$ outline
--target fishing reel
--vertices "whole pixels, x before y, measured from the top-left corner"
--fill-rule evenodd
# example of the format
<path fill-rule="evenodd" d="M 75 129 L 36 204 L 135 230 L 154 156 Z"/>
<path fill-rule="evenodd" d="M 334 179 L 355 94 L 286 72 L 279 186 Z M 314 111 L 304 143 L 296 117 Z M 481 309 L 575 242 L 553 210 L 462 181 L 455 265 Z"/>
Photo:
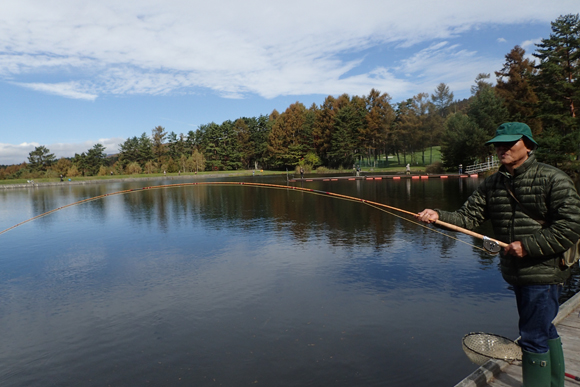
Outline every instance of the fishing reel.
<path fill-rule="evenodd" d="M 494 240 L 486 236 L 483 236 L 483 247 L 489 252 L 495 254 L 499 253 L 501 249 L 501 246 Z"/>

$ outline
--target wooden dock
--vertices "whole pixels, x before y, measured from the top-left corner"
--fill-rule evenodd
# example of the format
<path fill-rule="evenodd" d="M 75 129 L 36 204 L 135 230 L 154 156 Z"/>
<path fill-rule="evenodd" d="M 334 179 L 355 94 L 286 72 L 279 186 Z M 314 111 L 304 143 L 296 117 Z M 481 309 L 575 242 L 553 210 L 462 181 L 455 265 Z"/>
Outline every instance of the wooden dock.
<path fill-rule="evenodd" d="M 565 361 L 566 373 L 576 376 L 580 376 L 580 293 L 579 293 L 561 305 L 559 313 L 554 322 L 562 339 Z M 490 360 L 454 387 L 522 387 L 522 372 L 521 365 L 511 364 L 502 361 Z M 580 382 L 566 376 L 565 387 L 580 387 Z"/>

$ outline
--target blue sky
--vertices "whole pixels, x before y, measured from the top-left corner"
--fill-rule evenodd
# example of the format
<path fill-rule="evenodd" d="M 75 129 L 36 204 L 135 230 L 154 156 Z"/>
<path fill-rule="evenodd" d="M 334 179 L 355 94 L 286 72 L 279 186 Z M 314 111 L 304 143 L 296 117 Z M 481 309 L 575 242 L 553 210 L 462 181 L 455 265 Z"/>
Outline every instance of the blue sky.
<path fill-rule="evenodd" d="M 150 134 L 154 126 L 163 125 L 168 132 L 185 133 L 207 123 L 269 114 L 274 108 L 281 112 L 294 102 L 320 105 L 327 95 L 365 95 L 373 88 L 391 95 L 393 104 L 422 92 L 432 93 L 440 82 L 448 83 L 456 98 L 466 98 L 477 74 L 501 70 L 506 54 L 516 45 L 523 46 L 530 55 L 535 49 L 534 44 L 549 36 L 551 22 L 561 15 L 580 12 L 578 0 L 526 1 L 501 0 L 436 2 L 421 0 L 396 1 L 384 0 L 281 1 L 267 0 L 232 1 L 150 0 L 52 0 L 4 0 L 0 17 L 0 164 L 22 163 L 35 146 L 45 145 L 58 157 L 69 157 L 87 150 L 98 142 L 106 146 L 106 153 L 116 153 L 120 144 L 129 137 Z"/>

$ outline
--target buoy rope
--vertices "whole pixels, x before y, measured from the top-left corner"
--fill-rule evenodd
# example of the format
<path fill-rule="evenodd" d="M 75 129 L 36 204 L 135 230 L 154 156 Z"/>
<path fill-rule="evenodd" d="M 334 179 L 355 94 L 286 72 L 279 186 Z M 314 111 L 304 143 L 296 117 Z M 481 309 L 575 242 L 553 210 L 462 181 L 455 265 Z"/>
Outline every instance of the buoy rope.
<path fill-rule="evenodd" d="M 56 208 L 21 222 L 0 232 L 0 235 L 24 224 L 66 208 L 111 196 L 126 194 L 154 189 L 161 189 L 188 186 L 236 185 L 254 187 L 278 189 L 304 192 L 322 196 L 328 196 L 340 199 L 364 204 L 406 221 L 410 222 L 424 228 L 469 245 L 478 249 L 485 251 L 483 248 L 461 240 L 453 236 L 396 214 L 386 210 L 386 209 L 397 211 L 414 217 L 414 213 L 395 207 L 380 203 L 368 200 L 326 191 L 317 190 L 309 188 L 271 184 L 246 182 L 195 182 L 193 183 L 179 183 L 144 187 L 124 190 L 105 194 L 85 199 Z"/>

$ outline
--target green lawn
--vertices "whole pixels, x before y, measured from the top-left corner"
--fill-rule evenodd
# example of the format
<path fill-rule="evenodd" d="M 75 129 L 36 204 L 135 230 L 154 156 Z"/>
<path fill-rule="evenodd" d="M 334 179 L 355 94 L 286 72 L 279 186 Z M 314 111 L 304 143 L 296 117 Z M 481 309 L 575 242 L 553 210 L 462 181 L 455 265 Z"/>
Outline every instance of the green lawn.
<path fill-rule="evenodd" d="M 372 167 L 363 165 L 361 168 L 363 173 L 385 173 L 389 174 L 398 173 L 405 173 L 406 162 L 410 163 L 412 173 L 420 173 L 425 172 L 426 166 L 430 164 L 430 149 L 425 150 L 425 166 L 422 162 L 421 154 L 407 155 L 405 164 L 402 155 L 400 158 L 401 164 L 398 163 L 396 156 L 389 156 L 389 167 Z M 70 181 L 76 181 L 99 180 L 103 181 L 121 179 L 144 178 L 161 178 L 165 176 L 178 177 L 178 173 L 169 173 L 165 175 L 161 173 L 153 174 L 111 175 L 104 176 L 72 177 Z M 197 173 L 200 176 L 233 176 L 252 176 L 253 170 L 241 170 L 239 171 L 210 171 Z M 7 179 L 0 180 L 0 184 L 26 184 L 29 179 Z M 440 146 L 433 147 L 433 153 L 432 158 L 433 162 L 441 161 Z M 37 178 L 33 179 L 35 183 L 54 182 L 58 182 L 61 180 L 58 178 Z M 346 168 L 344 169 L 328 169 L 324 173 L 352 173 L 351 169 Z M 277 171 L 265 170 L 262 172 L 255 171 L 256 174 L 270 175 L 277 174 L 286 174 L 286 171 Z M 195 175 L 193 172 L 189 173 L 182 173 L 181 176 L 191 176 Z M 294 170 L 289 170 L 290 175 L 294 174 Z M 384 156 L 380 161 L 385 162 Z"/>

